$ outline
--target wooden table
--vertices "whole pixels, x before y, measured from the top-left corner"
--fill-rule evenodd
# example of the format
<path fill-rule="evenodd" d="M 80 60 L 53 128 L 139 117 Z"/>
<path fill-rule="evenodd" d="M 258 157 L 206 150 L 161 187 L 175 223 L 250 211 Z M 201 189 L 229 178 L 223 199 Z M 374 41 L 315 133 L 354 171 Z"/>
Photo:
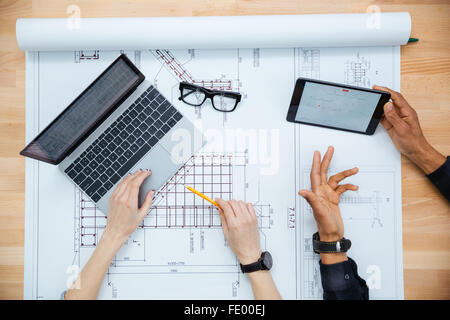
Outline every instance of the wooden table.
<path fill-rule="evenodd" d="M 80 9 L 81 17 L 105 17 L 235 15 L 335 13 L 364 13 L 370 5 L 378 5 L 382 11 L 410 11 L 412 18 L 412 36 L 421 39 L 418 43 L 403 46 L 401 50 L 401 82 L 402 92 L 419 114 L 423 130 L 430 143 L 446 155 L 450 154 L 450 35 L 450 4 L 448 0 L 421 1 L 417 0 L 370 1 L 366 0 L 324 0 L 320 1 L 288 0 L 142 0 L 129 1 L 89 0 L 41 0 L 25 1 L 1 0 L 0 5 L 0 246 L 0 299 L 21 299 L 23 295 L 24 200 L 25 160 L 18 155 L 25 142 L 25 54 L 18 49 L 15 38 L 15 20 L 20 17 L 68 17 L 66 11 L 69 5 L 77 5 Z M 408 159 L 402 158 L 402 181 L 404 272 L 405 297 L 409 299 L 450 299 L 450 206 L 421 173 Z"/>

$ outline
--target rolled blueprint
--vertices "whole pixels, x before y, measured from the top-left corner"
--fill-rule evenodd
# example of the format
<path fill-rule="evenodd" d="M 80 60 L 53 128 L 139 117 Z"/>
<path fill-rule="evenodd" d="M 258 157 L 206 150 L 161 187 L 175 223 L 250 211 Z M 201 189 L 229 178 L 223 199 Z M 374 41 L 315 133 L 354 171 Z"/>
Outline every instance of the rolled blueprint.
<path fill-rule="evenodd" d="M 297 15 L 224 16 L 192 17 L 117 18 L 104 18 L 18 19 L 16 23 L 16 35 L 19 48 L 25 51 L 55 51 L 89 49 L 113 50 L 120 49 L 191 49 L 246 48 L 330 47 L 361 46 L 386 46 L 407 44 L 411 29 L 411 18 L 408 12 L 396 12 L 394 13 L 331 14 Z"/>

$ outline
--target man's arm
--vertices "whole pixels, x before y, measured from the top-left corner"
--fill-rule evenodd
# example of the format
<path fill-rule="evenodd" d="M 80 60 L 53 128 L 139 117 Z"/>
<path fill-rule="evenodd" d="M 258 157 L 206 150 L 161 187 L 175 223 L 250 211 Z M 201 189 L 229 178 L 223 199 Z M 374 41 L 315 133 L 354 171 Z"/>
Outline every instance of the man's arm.
<path fill-rule="evenodd" d="M 64 295 L 64 299 L 96 299 L 104 276 L 114 256 L 131 234 L 139 225 L 147 214 L 150 209 L 154 192 L 150 191 L 147 195 L 142 207 L 138 209 L 138 196 L 139 188 L 145 179 L 150 175 L 150 171 L 146 170 L 144 171 L 139 171 L 124 178 L 122 182 L 117 186 L 110 200 L 109 210 L 106 228 L 94 252 L 85 266 L 79 276 L 70 289 Z"/>
<path fill-rule="evenodd" d="M 334 152 L 334 148 L 330 146 L 322 160 L 319 152 L 315 150 L 314 154 L 312 168 L 310 176 L 312 190 L 300 190 L 299 194 L 305 198 L 313 209 L 313 214 L 317 224 L 320 241 L 327 242 L 335 242 L 341 240 L 344 235 L 344 226 L 339 207 L 339 202 L 341 194 L 349 190 L 356 191 L 358 187 L 352 184 L 338 184 L 344 179 L 357 173 L 359 168 L 350 169 L 339 173 L 333 176 L 328 180 L 327 176 L 328 168 Z M 321 253 L 320 269 L 321 275 L 322 285 L 324 292 L 323 297 L 326 300 L 337 299 L 367 300 L 369 298 L 367 285 L 363 279 L 358 276 L 356 263 L 352 259 L 348 258 L 346 253 L 341 252 L 339 253 Z"/>
<path fill-rule="evenodd" d="M 369 300 L 369 295 L 368 288 L 365 281 L 358 275 L 356 263 L 344 253 L 345 257 L 343 261 L 331 264 L 324 259 L 323 254 L 321 254 L 320 268 L 322 285 L 324 291 L 323 296 L 324 300 Z"/>
<path fill-rule="evenodd" d="M 262 252 L 260 246 L 259 230 L 255 211 L 252 204 L 233 200 L 229 201 L 225 201 L 221 199 L 216 199 L 221 209 L 219 210 L 224 234 L 229 246 L 237 257 L 241 264 L 246 265 L 256 262 L 260 257 Z M 269 299 L 282 299 L 273 280 L 269 270 L 259 270 L 248 274 L 252 287 L 254 298 L 258 300 Z"/>
<path fill-rule="evenodd" d="M 381 122 L 389 134 L 393 142 L 399 151 L 419 167 L 444 196 L 450 202 L 450 164 L 449 159 L 444 156 L 430 145 L 425 138 L 421 129 L 417 113 L 400 93 L 392 90 L 386 87 L 374 86 L 374 89 L 388 91 L 391 95 L 392 102 L 387 102 L 384 106 L 384 116 Z"/>
<path fill-rule="evenodd" d="M 442 165 L 437 169 L 431 173 L 427 175 L 428 179 L 433 183 L 449 202 L 450 200 L 450 157 L 447 157 L 447 158 L 443 165 Z"/>

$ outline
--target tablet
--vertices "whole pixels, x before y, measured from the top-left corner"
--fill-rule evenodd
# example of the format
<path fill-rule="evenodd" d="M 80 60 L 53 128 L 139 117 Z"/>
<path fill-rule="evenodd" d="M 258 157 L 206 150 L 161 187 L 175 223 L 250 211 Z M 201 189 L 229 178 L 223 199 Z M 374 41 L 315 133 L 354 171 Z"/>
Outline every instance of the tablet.
<path fill-rule="evenodd" d="M 302 78 L 298 78 L 294 91 L 287 116 L 287 121 L 358 133 L 370 135 L 374 133 L 383 113 L 383 105 L 390 100 L 390 94 L 387 92 L 317 80 Z"/>

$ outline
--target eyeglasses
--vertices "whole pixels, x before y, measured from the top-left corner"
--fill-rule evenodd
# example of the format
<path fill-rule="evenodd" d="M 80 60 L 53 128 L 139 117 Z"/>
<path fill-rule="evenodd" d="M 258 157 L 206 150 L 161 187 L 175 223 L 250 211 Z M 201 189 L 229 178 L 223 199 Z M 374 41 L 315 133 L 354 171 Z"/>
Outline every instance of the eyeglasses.
<path fill-rule="evenodd" d="M 225 112 L 230 112 L 234 111 L 237 105 L 241 99 L 241 94 L 237 92 L 226 91 L 216 90 L 207 89 L 187 82 L 181 82 L 179 86 L 180 91 L 180 95 L 179 99 L 187 104 L 194 106 L 201 106 L 205 101 L 208 97 L 211 100 L 213 108 L 218 111 Z"/>

